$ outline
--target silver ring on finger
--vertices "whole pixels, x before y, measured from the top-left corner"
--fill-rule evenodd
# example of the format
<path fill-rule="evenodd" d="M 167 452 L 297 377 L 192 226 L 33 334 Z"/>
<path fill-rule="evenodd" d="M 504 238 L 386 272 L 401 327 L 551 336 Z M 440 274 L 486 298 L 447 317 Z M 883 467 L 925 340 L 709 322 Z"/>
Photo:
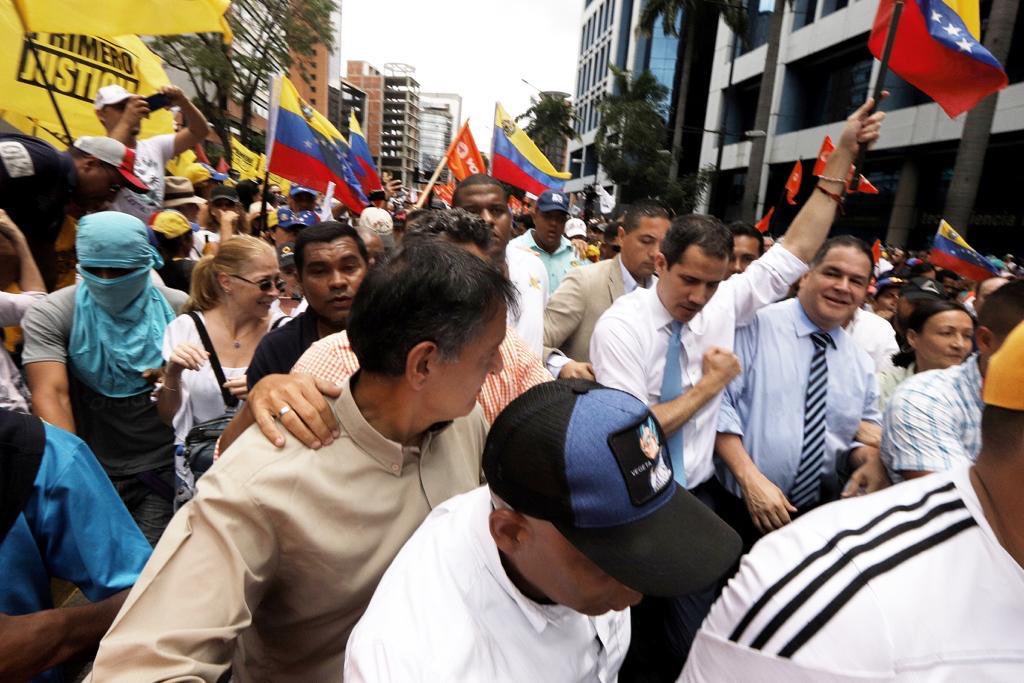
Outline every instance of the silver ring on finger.
<path fill-rule="evenodd" d="M 284 405 L 278 412 L 279 419 L 285 415 L 291 411 L 291 407 L 288 405 Z"/>

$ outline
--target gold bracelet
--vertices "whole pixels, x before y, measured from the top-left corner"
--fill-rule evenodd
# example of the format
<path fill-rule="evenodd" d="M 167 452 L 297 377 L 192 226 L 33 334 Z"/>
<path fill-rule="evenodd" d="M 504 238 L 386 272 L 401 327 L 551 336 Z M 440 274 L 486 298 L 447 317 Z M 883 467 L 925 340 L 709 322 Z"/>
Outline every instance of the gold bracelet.
<path fill-rule="evenodd" d="M 845 186 L 848 180 L 840 178 L 821 175 L 822 176 L 818 176 L 818 179 L 821 180 L 839 183 Z"/>

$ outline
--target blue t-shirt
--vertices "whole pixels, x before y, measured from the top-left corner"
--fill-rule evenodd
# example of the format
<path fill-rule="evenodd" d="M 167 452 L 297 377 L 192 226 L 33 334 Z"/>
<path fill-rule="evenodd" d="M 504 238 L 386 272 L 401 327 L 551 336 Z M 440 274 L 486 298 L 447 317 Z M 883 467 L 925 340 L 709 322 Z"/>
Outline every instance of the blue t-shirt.
<path fill-rule="evenodd" d="M 23 510 L 0 545 L 0 614 L 21 615 L 53 608 L 49 578 L 59 578 L 74 584 L 94 603 L 133 586 L 151 554 L 151 548 L 127 510 L 93 454 L 81 439 L 54 426 L 44 425 L 46 442 L 33 490 Z M 60 681 L 59 672 L 55 669 L 35 678 L 39 681 Z"/>

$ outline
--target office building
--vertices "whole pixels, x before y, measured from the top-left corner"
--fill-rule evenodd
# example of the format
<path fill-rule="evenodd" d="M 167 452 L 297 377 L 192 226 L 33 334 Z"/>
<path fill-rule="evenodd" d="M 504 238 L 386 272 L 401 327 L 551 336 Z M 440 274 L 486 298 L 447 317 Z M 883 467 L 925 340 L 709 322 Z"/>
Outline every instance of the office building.
<path fill-rule="evenodd" d="M 414 77 L 415 69 L 408 64 L 390 63 L 384 65 L 384 98 L 379 167 L 381 171 L 401 180 L 406 187 L 412 187 L 418 182 L 420 121 L 419 83 Z"/>
<path fill-rule="evenodd" d="M 347 73 L 345 81 L 365 95 L 364 104 L 363 129 L 371 154 L 379 164 L 381 152 L 381 137 L 383 126 L 384 92 L 385 82 L 383 73 L 365 61 L 355 61 L 349 60 L 347 64 Z"/>
<path fill-rule="evenodd" d="M 783 185 L 797 158 L 802 160 L 805 179 L 801 198 L 812 191 L 811 170 L 825 134 L 837 139 L 847 115 L 866 99 L 879 67 L 866 46 L 878 3 L 861 0 L 801 0 L 787 6 L 777 68 L 758 211 L 758 216 L 779 203 Z M 870 242 L 877 238 L 924 249 L 941 219 L 965 116 L 952 120 L 929 98 L 890 72 L 885 83 L 892 94 L 881 106 L 888 113 L 882 138 L 867 158 L 865 174 L 881 193 L 849 197 L 846 214 L 837 223 L 837 231 L 857 234 Z M 981 183 L 970 225 L 953 227 L 968 233 L 968 240 L 983 253 L 1024 252 L 1024 205 L 1018 199 L 1024 176 L 1017 161 L 1024 153 L 1024 40 L 1015 40 L 1006 67 L 1010 84 L 999 96 Z M 718 27 L 704 128 L 718 130 L 723 107 L 726 134 L 721 156 L 722 172 L 711 198 L 711 211 L 728 219 L 738 216 L 752 142 L 742 135 L 754 127 L 754 112 L 766 57 L 767 24 L 770 12 L 755 17 L 751 50 L 737 44 L 724 24 Z M 718 134 L 707 132 L 700 162 L 714 165 L 717 157 Z M 783 214 L 775 230 L 783 230 L 795 210 L 782 206 L 775 215 Z M 1024 12 L 1018 13 L 1014 37 L 1024 36 Z"/>
<path fill-rule="evenodd" d="M 419 166 L 422 174 L 431 174 L 444 156 L 460 124 L 462 99 L 458 94 L 436 93 L 420 93 L 421 108 L 420 127 L 420 149 Z M 447 181 L 448 173 L 446 168 L 440 177 L 441 182 Z"/>

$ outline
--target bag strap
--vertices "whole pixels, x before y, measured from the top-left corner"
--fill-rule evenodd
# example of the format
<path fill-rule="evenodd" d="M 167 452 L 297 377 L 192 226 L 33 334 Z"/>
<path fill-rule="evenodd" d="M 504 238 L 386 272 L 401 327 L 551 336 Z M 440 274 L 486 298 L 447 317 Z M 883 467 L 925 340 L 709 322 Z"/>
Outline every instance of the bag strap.
<path fill-rule="evenodd" d="M 216 378 L 221 388 L 222 396 L 226 407 L 231 408 L 236 408 L 239 402 L 238 398 L 231 394 L 229 390 L 224 387 L 227 380 L 207 330 L 200 316 L 194 311 L 190 311 L 188 314 L 193 320 L 202 341 L 204 347 L 209 354 L 209 359 Z"/>

